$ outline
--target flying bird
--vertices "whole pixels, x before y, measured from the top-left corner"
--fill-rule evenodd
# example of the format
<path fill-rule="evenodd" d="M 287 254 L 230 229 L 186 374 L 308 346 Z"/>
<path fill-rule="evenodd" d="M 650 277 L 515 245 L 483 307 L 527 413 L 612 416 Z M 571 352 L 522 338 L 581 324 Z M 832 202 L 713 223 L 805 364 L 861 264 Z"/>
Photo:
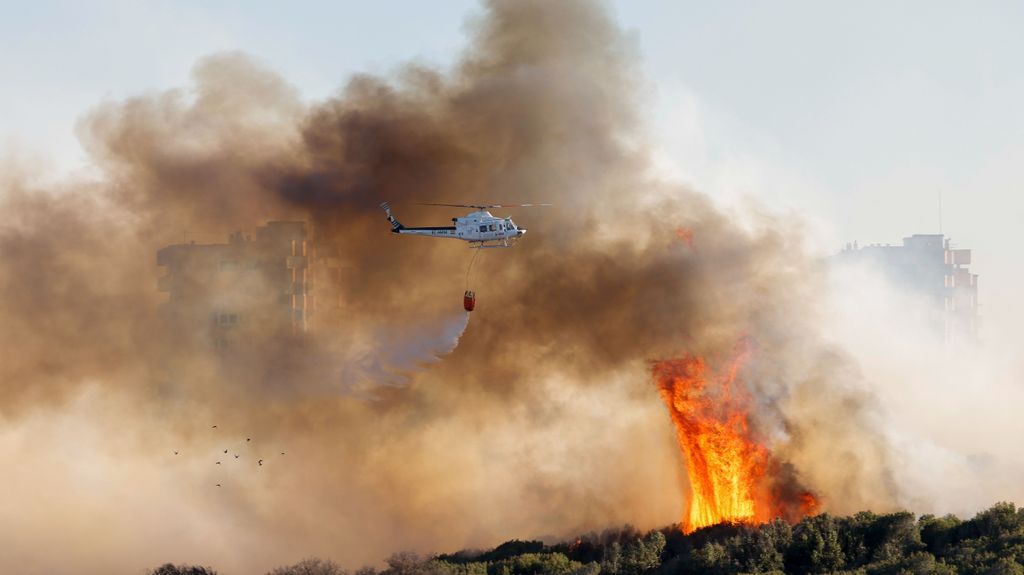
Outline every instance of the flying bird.
<path fill-rule="evenodd" d="M 228 451 L 226 448 L 224 451 L 225 454 L 229 452 Z"/>
<path fill-rule="evenodd" d="M 216 464 L 219 465 L 222 463 L 219 461 L 217 461 Z"/>
<path fill-rule="evenodd" d="M 217 487 L 221 487 L 221 484 L 217 483 L 219 484 L 216 484 Z"/>
<path fill-rule="evenodd" d="M 177 455 L 178 455 L 179 452 L 178 451 L 174 451 L 174 454 Z"/>
<path fill-rule="evenodd" d="M 281 452 L 281 455 L 285 455 L 285 452 Z"/>
<path fill-rule="evenodd" d="M 217 425 L 213 425 L 212 428 L 213 429 L 217 428 Z"/>
<path fill-rule="evenodd" d="M 258 462 L 258 465 L 261 466 L 262 466 L 262 461 L 264 460 L 260 459 Z"/>
<path fill-rule="evenodd" d="M 252 439 L 249 438 L 247 438 L 246 441 L 248 442 Z"/>
<path fill-rule="evenodd" d="M 233 456 L 237 459 L 240 457 L 238 456 L 240 455 L 236 454 Z"/>

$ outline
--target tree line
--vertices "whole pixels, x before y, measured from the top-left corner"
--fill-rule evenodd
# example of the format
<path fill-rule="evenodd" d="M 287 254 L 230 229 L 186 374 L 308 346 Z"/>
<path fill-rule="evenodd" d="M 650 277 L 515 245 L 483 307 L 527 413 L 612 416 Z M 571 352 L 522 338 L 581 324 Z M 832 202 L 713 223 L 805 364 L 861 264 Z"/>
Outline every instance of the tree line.
<path fill-rule="evenodd" d="M 1013 503 L 999 503 L 965 521 L 951 515 L 918 517 L 907 511 L 885 514 L 866 512 L 840 518 L 826 513 L 808 517 L 794 525 L 778 520 L 760 525 L 722 524 L 683 534 L 676 525 L 643 533 L 629 526 L 582 535 L 574 540 L 550 545 L 539 541 L 511 540 L 489 550 L 467 550 L 425 557 L 407 551 L 390 556 L 384 569 L 367 567 L 351 573 L 329 560 L 311 559 L 275 569 L 266 575 L 665 575 L 767 573 L 815 574 L 830 573 L 873 575 L 932 574 L 1024 575 L 1024 508 L 1018 510 Z M 211 568 L 166 565 L 149 572 L 153 575 L 216 575 Z"/>

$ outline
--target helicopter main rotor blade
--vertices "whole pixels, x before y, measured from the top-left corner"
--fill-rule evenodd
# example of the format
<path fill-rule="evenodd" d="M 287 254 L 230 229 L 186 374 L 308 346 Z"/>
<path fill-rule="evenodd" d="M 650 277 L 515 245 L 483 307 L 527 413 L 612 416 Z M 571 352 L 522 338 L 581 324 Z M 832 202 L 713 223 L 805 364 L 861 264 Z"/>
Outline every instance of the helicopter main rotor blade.
<path fill-rule="evenodd" d="M 474 205 L 458 204 L 436 203 L 419 203 L 415 205 L 430 206 L 438 206 L 451 207 L 470 208 L 485 209 L 494 206 L 482 205 Z"/>
<path fill-rule="evenodd" d="M 551 206 L 554 204 L 546 203 L 508 204 L 473 205 L 461 204 L 433 203 L 421 203 L 416 205 L 433 206 L 458 207 L 465 208 L 485 209 L 494 208 L 525 207 L 530 207 Z"/>

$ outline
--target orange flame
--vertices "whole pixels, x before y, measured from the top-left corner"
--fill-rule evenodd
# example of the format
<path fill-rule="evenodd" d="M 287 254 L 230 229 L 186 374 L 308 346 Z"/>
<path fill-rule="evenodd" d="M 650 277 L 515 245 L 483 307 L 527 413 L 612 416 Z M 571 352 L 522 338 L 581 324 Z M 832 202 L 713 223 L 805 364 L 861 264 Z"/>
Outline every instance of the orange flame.
<path fill-rule="evenodd" d="M 692 230 L 684 227 L 677 227 L 676 232 L 675 232 L 678 239 L 680 239 L 688 247 L 692 249 L 693 247 L 693 235 L 694 235 Z"/>
<path fill-rule="evenodd" d="M 699 528 L 726 522 L 762 523 L 780 515 L 791 521 L 815 512 L 818 504 L 813 495 L 806 491 L 789 489 L 793 493 L 786 498 L 777 492 L 772 475 L 780 468 L 772 461 L 768 449 L 754 440 L 750 430 L 747 413 L 748 395 L 734 388 L 737 374 L 747 354 L 741 351 L 722 373 L 710 373 L 703 358 L 689 356 L 678 359 L 654 362 L 652 369 L 661 395 L 675 424 L 679 446 L 685 460 L 689 483 L 682 523 L 684 532 L 689 533 Z"/>
<path fill-rule="evenodd" d="M 816 515 L 820 505 L 815 496 L 809 492 L 803 492 L 799 494 L 800 505 L 799 510 L 801 516 Z"/>

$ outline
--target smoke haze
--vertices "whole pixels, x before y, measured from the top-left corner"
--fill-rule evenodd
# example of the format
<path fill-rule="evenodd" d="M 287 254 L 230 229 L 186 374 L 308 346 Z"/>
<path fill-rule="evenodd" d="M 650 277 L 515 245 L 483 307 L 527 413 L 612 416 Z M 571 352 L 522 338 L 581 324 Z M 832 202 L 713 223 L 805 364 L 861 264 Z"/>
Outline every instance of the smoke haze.
<path fill-rule="evenodd" d="M 596 2 L 490 1 L 470 23 L 471 41 L 450 71 L 409 65 L 387 77 L 356 76 L 329 100 L 307 104 L 285 80 L 242 54 L 217 54 L 196 64 L 191 86 L 100 105 L 83 116 L 78 130 L 97 175 L 40 189 L 28 170 L 5 169 L 0 230 L 0 451 L 13 464 L 0 480 L 6 498 L 0 509 L 0 569 L 30 573 L 131 571 L 169 561 L 208 563 L 229 572 L 258 572 L 314 554 L 351 566 L 375 562 L 400 549 L 427 551 L 491 545 L 512 537 L 562 536 L 629 522 L 644 529 L 679 521 L 681 467 L 672 427 L 649 375 L 649 362 L 688 353 L 723 359 L 741 339 L 753 345 L 743 376 L 759 402 L 754 421 L 778 459 L 833 512 L 892 509 L 909 501 L 894 470 L 899 454 L 868 376 L 885 376 L 862 368 L 839 335 L 824 333 L 833 312 L 820 296 L 830 281 L 823 264 L 805 253 L 799 221 L 753 209 L 725 212 L 701 192 L 653 177 L 641 122 L 643 82 L 635 70 L 635 48 Z M 162 318 L 155 250 L 187 239 L 221 243 L 230 232 L 288 219 L 305 220 L 344 270 L 339 316 L 299 349 L 256 345 L 227 366 L 195 333 L 169 328 Z M 458 243 L 391 235 L 378 205 L 386 200 L 406 225 L 439 225 L 455 214 L 416 202 L 552 202 L 554 207 L 511 214 L 530 233 L 515 249 L 483 252 L 472 280 L 480 302 L 470 318 L 460 308 L 470 250 Z M 249 464 L 214 466 L 224 448 Z"/>

